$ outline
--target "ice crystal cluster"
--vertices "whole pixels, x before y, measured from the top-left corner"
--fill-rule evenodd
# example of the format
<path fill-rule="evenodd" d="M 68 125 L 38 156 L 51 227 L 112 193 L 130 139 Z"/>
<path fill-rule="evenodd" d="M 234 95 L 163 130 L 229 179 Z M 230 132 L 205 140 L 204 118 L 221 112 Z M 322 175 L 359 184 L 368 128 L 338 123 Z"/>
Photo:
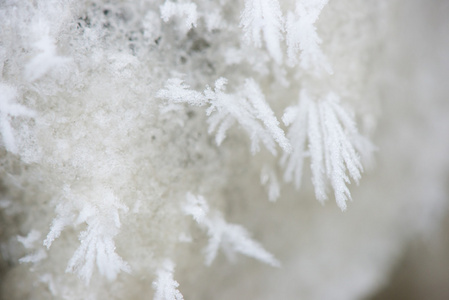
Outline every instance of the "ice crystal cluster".
<path fill-rule="evenodd" d="M 442 75 L 449 62 L 441 59 L 449 44 L 444 35 L 445 18 L 431 16 L 441 8 L 449 9 L 438 1 L 426 8 L 423 1 L 307 0 L 149 0 L 127 1 L 89 0 L 0 0 L 0 155 L 1 189 L 0 208 L 1 298 L 10 299 L 362 299 L 386 284 L 389 272 L 409 239 L 436 226 L 446 208 L 449 126 Z"/>

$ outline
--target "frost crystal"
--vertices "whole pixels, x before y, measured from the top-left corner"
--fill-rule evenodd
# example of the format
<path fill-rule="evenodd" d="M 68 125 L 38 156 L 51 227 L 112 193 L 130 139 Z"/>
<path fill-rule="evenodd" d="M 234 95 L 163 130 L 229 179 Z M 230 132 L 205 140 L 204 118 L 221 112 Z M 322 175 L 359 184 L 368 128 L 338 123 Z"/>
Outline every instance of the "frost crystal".
<path fill-rule="evenodd" d="M 87 223 L 87 229 L 79 234 L 79 239 L 81 244 L 75 252 L 68 264 L 66 271 L 76 273 L 88 284 L 92 276 L 95 262 L 100 273 L 105 276 L 110 280 L 114 280 L 120 271 L 128 272 L 132 271 L 129 266 L 115 251 L 114 237 L 118 234 L 120 227 L 119 210 L 127 211 L 127 207 L 122 204 L 118 201 L 110 190 L 106 189 L 97 190 L 93 196 L 101 197 L 96 199 L 84 199 L 75 198 L 75 196 L 68 187 L 65 187 L 65 195 L 70 201 L 59 204 L 57 208 L 58 216 L 53 221 L 51 229 L 46 238 L 44 244 L 48 249 L 53 242 L 61 233 L 64 228 L 71 224 L 76 224 Z"/>
<path fill-rule="evenodd" d="M 181 23 L 180 30 L 183 34 L 187 33 L 191 28 L 197 26 L 197 21 L 198 17 L 196 4 L 189 1 L 181 1 L 177 2 L 169 0 L 166 0 L 160 8 L 161 16 L 164 22 L 168 22 L 171 18 L 175 16 L 181 19 Z"/>
<path fill-rule="evenodd" d="M 38 231 L 34 229 L 30 231 L 26 237 L 18 236 L 17 235 L 17 240 L 27 249 L 34 249 L 37 247 L 34 245 L 39 239 L 40 241 L 41 233 Z M 47 254 L 45 250 L 41 247 L 40 247 L 33 253 L 25 256 L 19 259 L 20 264 L 21 263 L 33 263 L 38 262 L 46 258 Z"/>
<path fill-rule="evenodd" d="M 34 229 L 30 231 L 26 237 L 18 236 L 17 239 L 25 248 L 30 249 L 34 248 L 33 244 L 38 240 L 40 239 L 41 235 L 42 234 L 38 231 Z"/>
<path fill-rule="evenodd" d="M 261 173 L 261 178 L 260 178 L 262 186 L 263 185 L 265 185 L 268 190 L 268 194 L 269 200 L 273 202 L 277 200 L 279 198 L 280 194 L 280 187 L 279 182 L 277 178 L 276 172 L 271 168 L 267 166 L 263 166 Z"/>
<path fill-rule="evenodd" d="M 314 68 L 315 69 L 324 69 L 327 73 L 331 74 L 333 73 L 332 69 L 320 47 L 321 41 L 316 31 L 315 23 L 318 19 L 320 13 L 324 6 L 327 4 L 328 0 L 301 0 L 296 2 L 296 8 L 295 13 L 289 12 L 287 16 L 287 24 L 286 22 L 287 33 L 286 40 L 287 44 L 288 62 L 292 66 L 298 63 L 297 54 L 300 51 L 300 66 L 307 70 Z"/>
<path fill-rule="evenodd" d="M 46 258 L 47 258 L 47 254 L 45 250 L 41 248 L 34 253 L 29 255 L 27 255 L 19 259 L 19 262 L 22 263 L 35 263 L 41 261 Z"/>
<path fill-rule="evenodd" d="M 282 59 L 282 53 L 280 43 L 284 29 L 282 14 L 278 0 L 246 0 L 244 10 L 241 16 L 240 26 L 243 27 L 244 35 L 244 40 L 248 43 L 252 43 L 257 47 L 261 47 L 262 43 L 261 32 L 268 51 L 277 63 L 281 63 Z"/>
<path fill-rule="evenodd" d="M 250 235 L 246 229 L 239 225 L 227 223 L 219 212 L 210 212 L 209 207 L 204 197 L 195 195 L 188 193 L 186 197 L 186 204 L 184 207 L 184 211 L 187 215 L 191 215 L 197 223 L 199 227 L 206 231 L 209 236 L 209 242 L 204 251 L 206 256 L 205 264 L 210 266 L 216 256 L 219 249 L 222 248 L 224 252 L 230 260 L 234 259 L 236 253 L 240 253 L 259 260 L 272 266 L 279 267 L 280 263 L 273 255 L 268 252 L 258 243 L 250 238 Z"/>
<path fill-rule="evenodd" d="M 182 295 L 178 289 L 179 283 L 173 279 L 174 268 L 174 264 L 171 260 L 167 259 L 163 263 L 162 267 L 158 269 L 157 274 L 157 279 L 153 283 L 153 287 L 156 291 L 154 295 L 154 300 L 182 300 L 184 299 Z"/>
<path fill-rule="evenodd" d="M 35 116 L 35 113 L 31 110 L 21 105 L 13 102 L 17 96 L 17 92 L 16 89 L 6 84 L 0 82 L 0 129 L 2 136 L 5 148 L 9 151 L 16 154 L 18 150 L 16 144 L 13 133 L 13 129 L 10 123 L 10 118 L 15 117 L 26 117 L 30 118 Z"/>
<path fill-rule="evenodd" d="M 333 189 L 337 203 L 342 210 L 346 210 L 346 201 L 352 197 L 346 185 L 352 178 L 357 184 L 361 177 L 362 167 L 359 154 L 354 145 L 362 143 L 357 141 L 363 139 L 358 133 L 355 123 L 351 115 L 342 108 L 339 102 L 339 98 L 331 92 L 323 99 L 317 103 L 311 100 L 307 92 L 303 90 L 300 96 L 299 105 L 287 108 L 283 118 L 284 123 L 291 126 L 288 133 L 294 149 L 290 155 L 285 155 L 282 160 L 285 170 L 284 178 L 287 182 L 294 180 L 296 187 L 299 188 L 301 180 L 304 158 L 310 155 L 311 159 L 312 179 L 315 189 L 316 198 L 320 201 L 327 200 L 326 186 L 329 181 Z M 306 152 L 306 143 L 308 139 L 308 152 Z M 348 171 L 349 177 L 345 172 Z"/>
<path fill-rule="evenodd" d="M 209 133 L 216 132 L 215 139 L 218 146 L 225 140 L 227 130 L 235 123 L 238 122 L 251 138 L 251 152 L 254 154 L 260 150 L 259 144 L 261 141 L 272 154 L 276 155 L 275 143 L 277 142 L 282 149 L 287 152 L 291 152 L 291 147 L 270 107 L 267 103 L 263 94 L 256 82 L 252 79 L 247 79 L 243 87 L 236 94 L 229 94 L 225 93 L 225 87 L 228 79 L 220 78 L 215 82 L 215 88 L 206 87 L 204 93 L 200 93 L 189 89 L 188 85 L 184 84 L 182 80 L 174 78 L 167 81 L 165 88 L 161 90 L 157 93 L 157 97 L 169 100 L 168 105 L 162 109 L 162 112 L 173 109 L 173 104 L 186 103 L 196 106 L 203 106 L 208 104 L 209 106 L 206 112 L 209 117 Z"/>

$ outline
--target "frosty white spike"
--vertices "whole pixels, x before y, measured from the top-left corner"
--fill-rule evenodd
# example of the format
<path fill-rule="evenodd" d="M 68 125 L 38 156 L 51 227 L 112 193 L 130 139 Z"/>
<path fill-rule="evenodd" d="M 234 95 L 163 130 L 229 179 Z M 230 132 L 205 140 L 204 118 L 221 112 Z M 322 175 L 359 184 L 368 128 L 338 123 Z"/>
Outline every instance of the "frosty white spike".
<path fill-rule="evenodd" d="M 184 299 L 182 295 L 178 289 L 179 283 L 175 280 L 173 278 L 174 269 L 175 265 L 170 259 L 165 259 L 161 267 L 157 271 L 157 279 L 153 283 L 153 288 L 156 290 L 154 296 L 153 300 L 182 300 Z"/>
<path fill-rule="evenodd" d="M 257 242 L 251 239 L 250 235 L 246 229 L 239 225 L 226 222 L 220 213 L 215 211 L 211 212 L 207 203 L 204 197 L 200 195 L 197 196 L 190 193 L 186 194 L 186 203 L 183 208 L 186 215 L 191 215 L 200 227 L 208 233 L 209 237 L 209 243 L 205 249 L 206 265 L 211 265 L 221 247 L 230 260 L 234 257 L 235 253 L 240 253 L 276 267 L 280 266 L 279 262 L 272 254 L 267 251 Z"/>
<path fill-rule="evenodd" d="M 29 109 L 22 105 L 18 104 L 14 102 L 17 96 L 17 90 L 13 87 L 6 84 L 0 82 L 0 131 L 2 135 L 4 145 L 6 149 L 10 152 L 17 154 L 18 151 L 16 142 L 14 137 L 13 128 L 10 123 L 10 117 L 26 117 L 30 118 L 35 116 L 35 112 Z"/>
<path fill-rule="evenodd" d="M 298 189 L 300 185 L 304 158 L 310 154 L 311 160 L 312 180 L 315 190 L 316 198 L 321 202 L 327 199 L 327 188 L 328 182 L 332 186 L 337 204 L 342 210 L 346 210 L 346 201 L 352 197 L 346 185 L 352 178 L 357 184 L 363 170 L 359 155 L 353 144 L 364 138 L 358 134 L 353 117 L 340 105 L 338 96 L 331 92 L 318 103 L 310 99 L 306 91 L 302 89 L 299 104 L 286 110 L 283 119 L 285 124 L 290 126 L 288 134 L 293 146 L 293 153 L 284 155 L 282 163 L 285 167 L 284 177 L 286 181 L 293 181 Z M 308 146 L 305 145 L 308 139 Z"/>
<path fill-rule="evenodd" d="M 225 138 L 227 130 L 235 123 L 239 123 L 251 139 L 251 152 L 254 154 L 260 150 L 259 143 L 263 143 L 268 150 L 274 155 L 276 155 L 276 141 L 286 153 L 291 152 L 291 146 L 283 131 L 279 126 L 279 123 L 270 107 L 266 102 L 265 97 L 257 83 L 251 78 L 246 79 L 244 85 L 235 93 L 231 94 L 225 92 L 226 87 L 228 80 L 222 77 L 216 80 L 214 89 L 207 86 L 203 93 L 192 90 L 181 79 L 173 78 L 168 80 L 164 88 L 157 93 L 157 97 L 168 100 L 168 107 L 173 108 L 169 105 L 184 103 L 196 106 L 209 106 L 206 112 L 209 117 L 208 121 L 209 125 L 208 132 L 211 133 L 216 132 L 216 142 L 219 146 Z M 163 113 L 167 111 L 166 107 L 162 107 L 161 112 Z"/>
<path fill-rule="evenodd" d="M 300 59 L 300 66 L 306 70 L 314 69 L 316 70 L 323 69 L 329 74 L 333 73 L 332 68 L 320 47 L 322 41 L 316 31 L 315 23 L 318 19 L 320 13 L 323 8 L 327 4 L 328 0 L 302 0 L 296 2 L 296 7 L 295 12 L 289 12 L 287 16 L 286 29 L 287 33 L 286 35 L 288 62 L 292 67 L 298 63 L 298 52 Z"/>
<path fill-rule="evenodd" d="M 261 32 L 267 48 L 267 49 L 270 54 L 279 65 L 282 61 L 282 53 L 280 43 L 284 29 L 284 24 L 282 14 L 278 0 L 246 0 L 244 10 L 241 16 L 240 26 L 243 27 L 244 35 L 244 42 L 251 43 L 260 48 L 262 44 Z"/>

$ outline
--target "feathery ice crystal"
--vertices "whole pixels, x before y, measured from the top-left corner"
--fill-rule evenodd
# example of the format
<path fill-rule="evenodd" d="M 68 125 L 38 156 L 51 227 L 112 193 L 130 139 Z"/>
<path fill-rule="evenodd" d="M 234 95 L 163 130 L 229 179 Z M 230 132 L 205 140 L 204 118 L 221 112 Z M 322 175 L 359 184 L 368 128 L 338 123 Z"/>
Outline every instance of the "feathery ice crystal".
<path fill-rule="evenodd" d="M 256 0 L 234 1 L 185 0 L 127 1 L 92 0 L 46 0 L 28 1 L 4 0 L 0 5 L 0 86 L 1 237 L 0 242 L 2 284 L 1 297 L 12 299 L 140 299 L 149 293 L 156 299 L 273 299 L 285 292 L 288 298 L 321 299 L 359 299 L 376 289 L 392 264 L 391 258 L 406 240 L 399 228 L 417 228 L 409 225 L 425 213 L 420 209 L 396 221 L 397 212 L 410 202 L 410 207 L 428 207 L 428 216 L 443 202 L 434 200 L 422 205 L 417 188 L 445 196 L 435 174 L 444 167 L 444 143 L 427 133 L 430 156 L 443 162 L 434 168 L 422 163 L 429 179 L 421 182 L 407 173 L 402 185 L 375 172 L 394 175 L 408 163 L 390 145 L 392 130 L 376 128 L 380 107 L 398 112 L 404 107 L 443 128 L 446 119 L 430 109 L 421 111 L 416 104 L 382 103 L 377 92 L 380 86 L 388 98 L 394 97 L 401 80 L 400 67 L 414 60 L 410 56 L 394 57 L 395 49 L 388 48 L 395 36 L 385 28 L 402 28 L 390 13 L 395 10 L 396 1 L 330 0 Z M 361 176 L 375 147 L 379 143 L 380 172 L 375 166 L 366 183 Z M 400 120 L 407 124 L 408 116 L 398 114 L 399 118 L 382 123 L 396 129 Z M 418 151 L 408 154 L 416 164 L 427 160 Z M 421 95 L 439 89 L 424 86 Z M 314 198 L 323 204 L 328 198 L 335 199 L 322 208 Z M 402 154 L 415 148 L 412 141 Z M 419 89 L 423 84 L 402 84 Z M 362 215 L 370 225 L 359 224 Z"/>

